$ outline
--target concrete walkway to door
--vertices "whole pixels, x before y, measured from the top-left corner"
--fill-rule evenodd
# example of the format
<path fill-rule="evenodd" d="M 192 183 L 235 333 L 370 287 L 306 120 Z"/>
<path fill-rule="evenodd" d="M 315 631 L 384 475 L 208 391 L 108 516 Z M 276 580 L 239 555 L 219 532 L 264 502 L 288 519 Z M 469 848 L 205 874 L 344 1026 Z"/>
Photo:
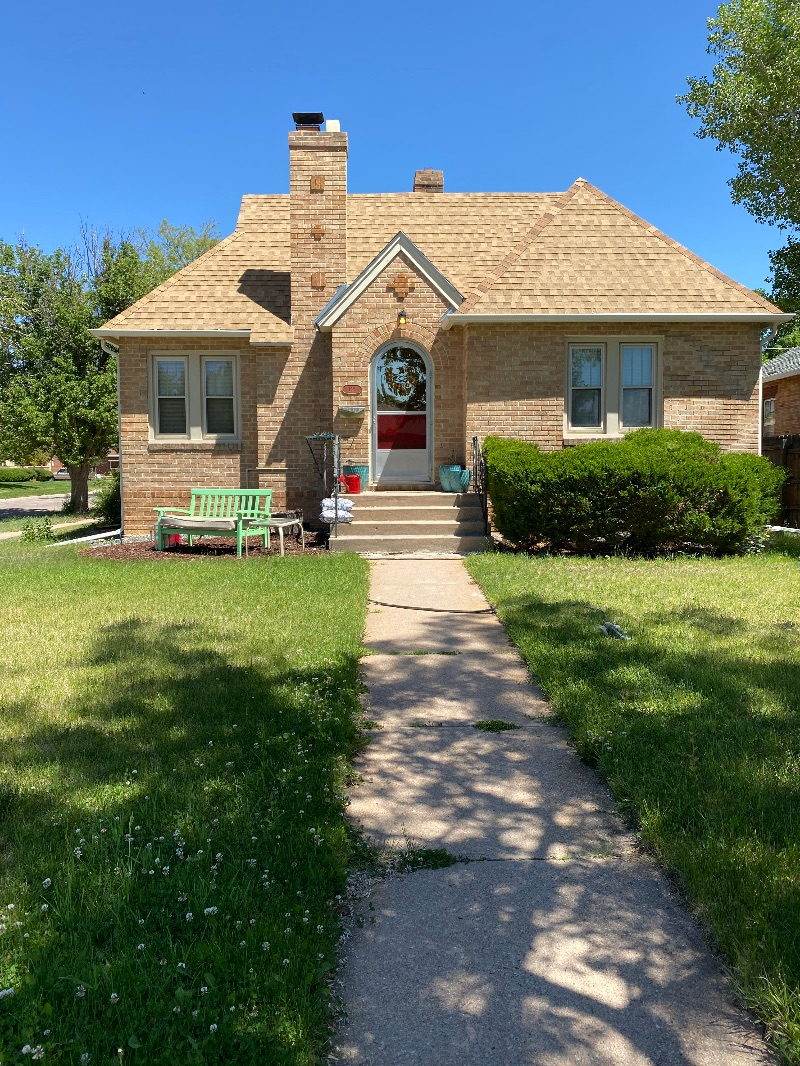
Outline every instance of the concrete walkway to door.
<path fill-rule="evenodd" d="M 594 773 L 578 760 L 501 626 L 460 560 L 399 558 L 374 561 L 366 643 L 373 653 L 363 660 L 369 715 L 379 725 L 357 767 L 362 781 L 351 790 L 351 816 L 380 844 L 442 849 L 470 860 L 441 869 L 423 869 L 378 883 L 360 902 L 342 978 L 347 1019 L 330 1060 L 369 1066 L 741 1066 L 773 1062 L 750 1019 L 735 1006 L 732 993 L 700 930 L 615 814 L 613 799 Z M 474 721 L 500 718 L 520 727 L 496 734 L 473 729 Z"/>

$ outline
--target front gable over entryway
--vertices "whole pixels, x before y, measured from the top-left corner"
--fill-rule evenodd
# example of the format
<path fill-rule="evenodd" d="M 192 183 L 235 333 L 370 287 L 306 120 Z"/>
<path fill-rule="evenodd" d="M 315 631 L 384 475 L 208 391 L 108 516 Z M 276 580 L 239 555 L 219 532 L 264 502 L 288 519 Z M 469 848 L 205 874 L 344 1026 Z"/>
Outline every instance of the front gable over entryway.
<path fill-rule="evenodd" d="M 341 287 L 316 318 L 314 324 L 321 331 L 328 332 L 393 261 L 401 256 L 416 273 L 422 276 L 434 291 L 438 293 L 450 308 L 455 309 L 461 306 L 465 299 L 452 282 L 434 265 L 404 232 L 399 231 L 351 284 Z M 394 280 L 394 291 L 400 299 L 404 298 L 402 277 Z"/>

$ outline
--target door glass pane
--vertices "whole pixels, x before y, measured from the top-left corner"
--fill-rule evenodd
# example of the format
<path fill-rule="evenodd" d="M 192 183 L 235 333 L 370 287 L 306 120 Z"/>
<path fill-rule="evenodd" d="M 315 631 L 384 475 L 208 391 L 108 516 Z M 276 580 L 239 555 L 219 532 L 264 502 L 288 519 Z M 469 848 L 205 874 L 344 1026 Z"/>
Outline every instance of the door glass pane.
<path fill-rule="evenodd" d="M 623 346 L 623 366 L 622 371 L 623 387 L 651 387 L 653 383 L 653 351 L 652 346 Z"/>
<path fill-rule="evenodd" d="M 623 388 L 623 399 L 622 424 L 627 427 L 645 427 L 652 425 L 652 390 L 648 388 Z"/>
<path fill-rule="evenodd" d="M 572 347 L 572 388 L 600 388 L 601 384 L 602 364 L 602 349 L 598 347 L 590 348 L 578 348 Z"/>
<path fill-rule="evenodd" d="M 398 347 L 389 350 L 378 361 L 376 367 L 376 400 L 378 412 L 403 411 L 425 412 L 426 408 L 427 394 L 427 376 L 425 362 L 421 355 L 412 349 Z"/>
<path fill-rule="evenodd" d="M 600 389 L 573 389 L 572 394 L 572 415 L 571 424 L 576 427 L 597 427 L 601 426 L 600 401 L 601 393 Z"/>
<path fill-rule="evenodd" d="M 427 419 L 425 414 L 395 414 L 379 413 L 377 421 L 378 425 L 378 448 L 382 450 L 400 449 L 413 450 L 424 450 L 427 446 L 426 423 Z"/>

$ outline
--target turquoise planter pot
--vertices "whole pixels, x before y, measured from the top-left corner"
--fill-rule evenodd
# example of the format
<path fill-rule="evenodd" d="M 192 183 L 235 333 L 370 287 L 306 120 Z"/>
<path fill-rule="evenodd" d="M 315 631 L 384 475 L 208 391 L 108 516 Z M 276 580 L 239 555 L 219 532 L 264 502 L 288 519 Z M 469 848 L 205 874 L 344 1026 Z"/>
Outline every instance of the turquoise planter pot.
<path fill-rule="evenodd" d="M 342 471 L 346 475 L 356 475 L 360 477 L 361 489 L 363 492 L 367 489 L 369 478 L 369 469 L 368 465 L 352 464 L 345 464 Z"/>
<path fill-rule="evenodd" d="M 447 464 L 439 467 L 439 476 L 441 487 L 444 492 L 455 493 L 461 493 L 467 491 L 470 481 L 471 476 L 470 471 L 463 468 L 458 464 Z"/>

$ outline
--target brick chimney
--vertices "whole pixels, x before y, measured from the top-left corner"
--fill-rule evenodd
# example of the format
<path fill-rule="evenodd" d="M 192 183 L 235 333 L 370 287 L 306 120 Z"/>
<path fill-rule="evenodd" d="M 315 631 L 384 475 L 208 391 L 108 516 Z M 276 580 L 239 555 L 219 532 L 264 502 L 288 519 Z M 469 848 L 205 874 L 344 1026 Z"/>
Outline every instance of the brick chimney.
<path fill-rule="evenodd" d="M 296 329 L 311 328 L 313 320 L 347 278 L 347 134 L 340 132 L 338 121 L 325 121 L 322 113 L 297 113 L 293 116 L 296 127 L 289 135 L 290 165 L 290 221 L 292 322 Z"/>
<path fill-rule="evenodd" d="M 444 182 L 443 171 L 431 169 L 423 169 L 415 172 L 413 192 L 443 192 Z"/>

